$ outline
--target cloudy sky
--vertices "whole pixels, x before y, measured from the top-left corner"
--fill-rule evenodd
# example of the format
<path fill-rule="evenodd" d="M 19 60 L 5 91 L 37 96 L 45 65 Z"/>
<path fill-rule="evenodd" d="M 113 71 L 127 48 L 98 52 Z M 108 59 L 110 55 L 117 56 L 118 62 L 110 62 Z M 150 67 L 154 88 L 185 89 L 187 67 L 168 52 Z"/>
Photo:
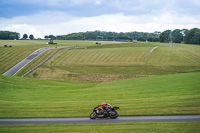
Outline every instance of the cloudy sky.
<path fill-rule="evenodd" d="M 46 35 L 52 34 L 55 35 L 61 35 L 76 32 L 92 31 L 96 30 L 109 31 L 120 32 L 141 31 L 146 32 L 163 31 L 169 29 L 173 30 L 177 28 L 181 29 L 185 28 L 190 29 L 195 27 L 200 29 L 200 0 L 0 0 L 0 30 L 4 30 L 15 31 L 20 33 L 22 37 L 25 33 L 29 35 L 32 34 L 37 38 L 39 37 L 43 38 L 45 34 Z"/>

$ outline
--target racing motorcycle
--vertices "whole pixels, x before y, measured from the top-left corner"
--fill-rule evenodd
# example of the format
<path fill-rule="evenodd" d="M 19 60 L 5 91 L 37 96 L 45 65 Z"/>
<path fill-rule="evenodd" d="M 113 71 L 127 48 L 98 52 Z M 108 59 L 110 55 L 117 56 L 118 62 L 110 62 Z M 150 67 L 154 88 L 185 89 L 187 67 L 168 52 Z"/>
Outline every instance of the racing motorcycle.
<path fill-rule="evenodd" d="M 110 117 L 112 119 L 116 119 L 119 115 L 118 111 L 115 111 L 120 108 L 118 107 L 113 107 L 106 110 L 102 108 L 96 107 L 92 110 L 94 111 L 90 114 L 90 119 L 103 118 Z"/>

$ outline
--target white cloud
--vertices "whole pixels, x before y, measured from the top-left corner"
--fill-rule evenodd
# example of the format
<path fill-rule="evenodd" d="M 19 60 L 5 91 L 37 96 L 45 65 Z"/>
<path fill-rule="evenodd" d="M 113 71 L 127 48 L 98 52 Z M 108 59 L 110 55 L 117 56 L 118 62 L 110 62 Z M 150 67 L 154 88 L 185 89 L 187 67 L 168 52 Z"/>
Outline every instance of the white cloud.
<path fill-rule="evenodd" d="M 77 18 L 69 15 L 69 14 L 63 12 L 55 11 L 44 11 L 46 12 L 41 12 L 41 13 L 28 16 L 23 16 L 15 17 L 10 19 L 6 19 L 8 23 L 21 24 L 29 24 L 33 25 L 38 24 L 48 24 L 60 22 L 64 22 L 74 20 L 72 19 Z"/>
<path fill-rule="evenodd" d="M 192 2 L 194 6 L 196 6 L 200 8 L 200 1 L 198 0 L 193 0 L 190 2 Z"/>
<path fill-rule="evenodd" d="M 96 0 L 95 3 L 95 5 L 99 5 L 102 4 L 103 0 Z"/>
<path fill-rule="evenodd" d="M 74 17 L 62 12 L 57 12 L 54 11 L 50 12 L 44 12 L 36 15 L 19 17 L 12 18 L 10 19 L 0 18 L 0 30 L 8 30 L 13 31 L 20 32 L 21 37 L 25 34 L 33 34 L 36 38 L 51 34 L 56 35 L 62 35 L 75 32 L 90 31 L 96 30 L 109 31 L 120 32 L 141 31 L 146 32 L 163 31 L 169 29 L 174 29 L 178 28 L 179 29 L 186 28 L 190 29 L 195 27 L 200 28 L 200 15 L 194 16 L 187 16 L 183 14 L 181 15 L 173 11 L 169 12 L 163 12 L 159 14 L 154 15 L 127 16 L 121 13 L 113 14 L 102 15 L 93 17 Z"/>

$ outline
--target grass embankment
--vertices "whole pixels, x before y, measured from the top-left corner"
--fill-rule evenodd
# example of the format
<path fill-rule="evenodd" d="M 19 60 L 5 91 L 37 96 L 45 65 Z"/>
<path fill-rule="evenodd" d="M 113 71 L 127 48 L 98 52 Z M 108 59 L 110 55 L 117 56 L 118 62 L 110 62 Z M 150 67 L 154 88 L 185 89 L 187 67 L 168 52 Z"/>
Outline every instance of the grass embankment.
<path fill-rule="evenodd" d="M 104 101 L 116 106 L 120 107 L 119 114 L 124 116 L 129 115 L 191 115 L 200 114 L 200 86 L 199 82 L 200 78 L 200 72 L 194 73 L 178 74 L 141 78 L 105 83 L 88 83 L 66 82 L 62 82 L 42 80 L 38 80 L 16 77 L 0 76 L 0 89 L 1 93 L 0 100 L 0 117 L 3 118 L 40 117 L 88 117 L 94 106 Z"/>
<path fill-rule="evenodd" d="M 49 41 L 47 40 L 1 40 L 0 43 L 0 74 L 2 74 L 8 70 L 19 62 L 24 59 L 33 52 L 38 49 L 44 47 L 62 46 L 66 46 L 83 45 L 94 44 L 94 42 L 82 41 L 54 41 L 58 43 L 57 45 L 53 45 L 47 44 L 45 43 Z M 35 63 L 36 64 L 38 63 L 35 61 L 28 66 L 30 67 L 34 67 Z M 22 70 L 20 75 L 22 75 L 23 72 L 27 71 L 27 68 L 24 69 L 26 70 Z M 12 45 L 12 47 L 4 47 L 5 44 L 9 45 L 8 46 Z M 46 54 L 42 54 L 44 55 L 43 59 L 48 53 L 47 51 Z M 38 61 L 38 58 L 37 59 Z"/>
<path fill-rule="evenodd" d="M 153 122 L 149 122 L 147 123 L 108 123 L 102 124 L 104 123 L 92 124 L 47 124 L 37 125 L 39 124 L 33 125 L 0 125 L 0 131 L 3 132 L 13 132 L 17 133 L 26 132 L 33 133 L 38 132 L 36 133 L 54 132 L 58 132 L 83 133 L 103 133 L 107 132 L 124 133 L 155 133 L 159 132 L 166 133 L 199 133 L 200 128 L 199 123 L 200 125 L 200 122 L 159 122 L 151 123 Z"/>
<path fill-rule="evenodd" d="M 69 80 L 69 79 L 81 81 L 91 81 L 95 82 L 102 81 L 107 81 L 126 78 L 139 77 L 153 75 L 162 75 L 167 74 L 189 72 L 196 71 L 200 71 L 200 64 L 199 60 L 200 54 L 200 47 L 196 45 L 173 44 L 173 47 L 170 47 L 170 44 L 154 43 L 148 43 L 131 43 L 113 44 L 91 47 L 84 49 L 79 49 L 65 50 L 61 51 L 51 59 L 55 62 L 50 65 L 50 61 L 45 64 L 40 68 L 34 72 L 38 78 L 58 80 Z M 159 47 L 153 51 L 150 56 L 147 57 L 148 52 L 155 46 Z M 28 76 L 32 77 L 33 73 Z M 52 73 L 50 75 L 45 73 Z"/>

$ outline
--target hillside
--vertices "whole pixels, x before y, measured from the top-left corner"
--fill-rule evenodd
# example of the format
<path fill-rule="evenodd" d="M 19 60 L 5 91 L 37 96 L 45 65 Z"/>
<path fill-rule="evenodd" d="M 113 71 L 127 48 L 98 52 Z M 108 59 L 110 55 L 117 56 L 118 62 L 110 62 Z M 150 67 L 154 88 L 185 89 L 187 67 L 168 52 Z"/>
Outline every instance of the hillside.
<path fill-rule="evenodd" d="M 79 81 L 102 82 L 123 79 L 139 77 L 145 77 L 155 75 L 161 75 L 179 73 L 191 72 L 200 70 L 200 64 L 199 60 L 200 54 L 200 47 L 197 45 L 171 44 L 157 43 L 148 43 L 130 43 L 114 44 L 110 44 L 85 48 L 81 48 L 68 50 L 63 50 L 56 54 L 54 57 L 41 67 L 28 76 L 34 78 L 48 79 L 55 80 L 75 80 Z M 147 56 L 150 50 L 156 46 L 159 46 L 148 56 Z M 53 63 L 50 62 L 53 61 Z"/>

